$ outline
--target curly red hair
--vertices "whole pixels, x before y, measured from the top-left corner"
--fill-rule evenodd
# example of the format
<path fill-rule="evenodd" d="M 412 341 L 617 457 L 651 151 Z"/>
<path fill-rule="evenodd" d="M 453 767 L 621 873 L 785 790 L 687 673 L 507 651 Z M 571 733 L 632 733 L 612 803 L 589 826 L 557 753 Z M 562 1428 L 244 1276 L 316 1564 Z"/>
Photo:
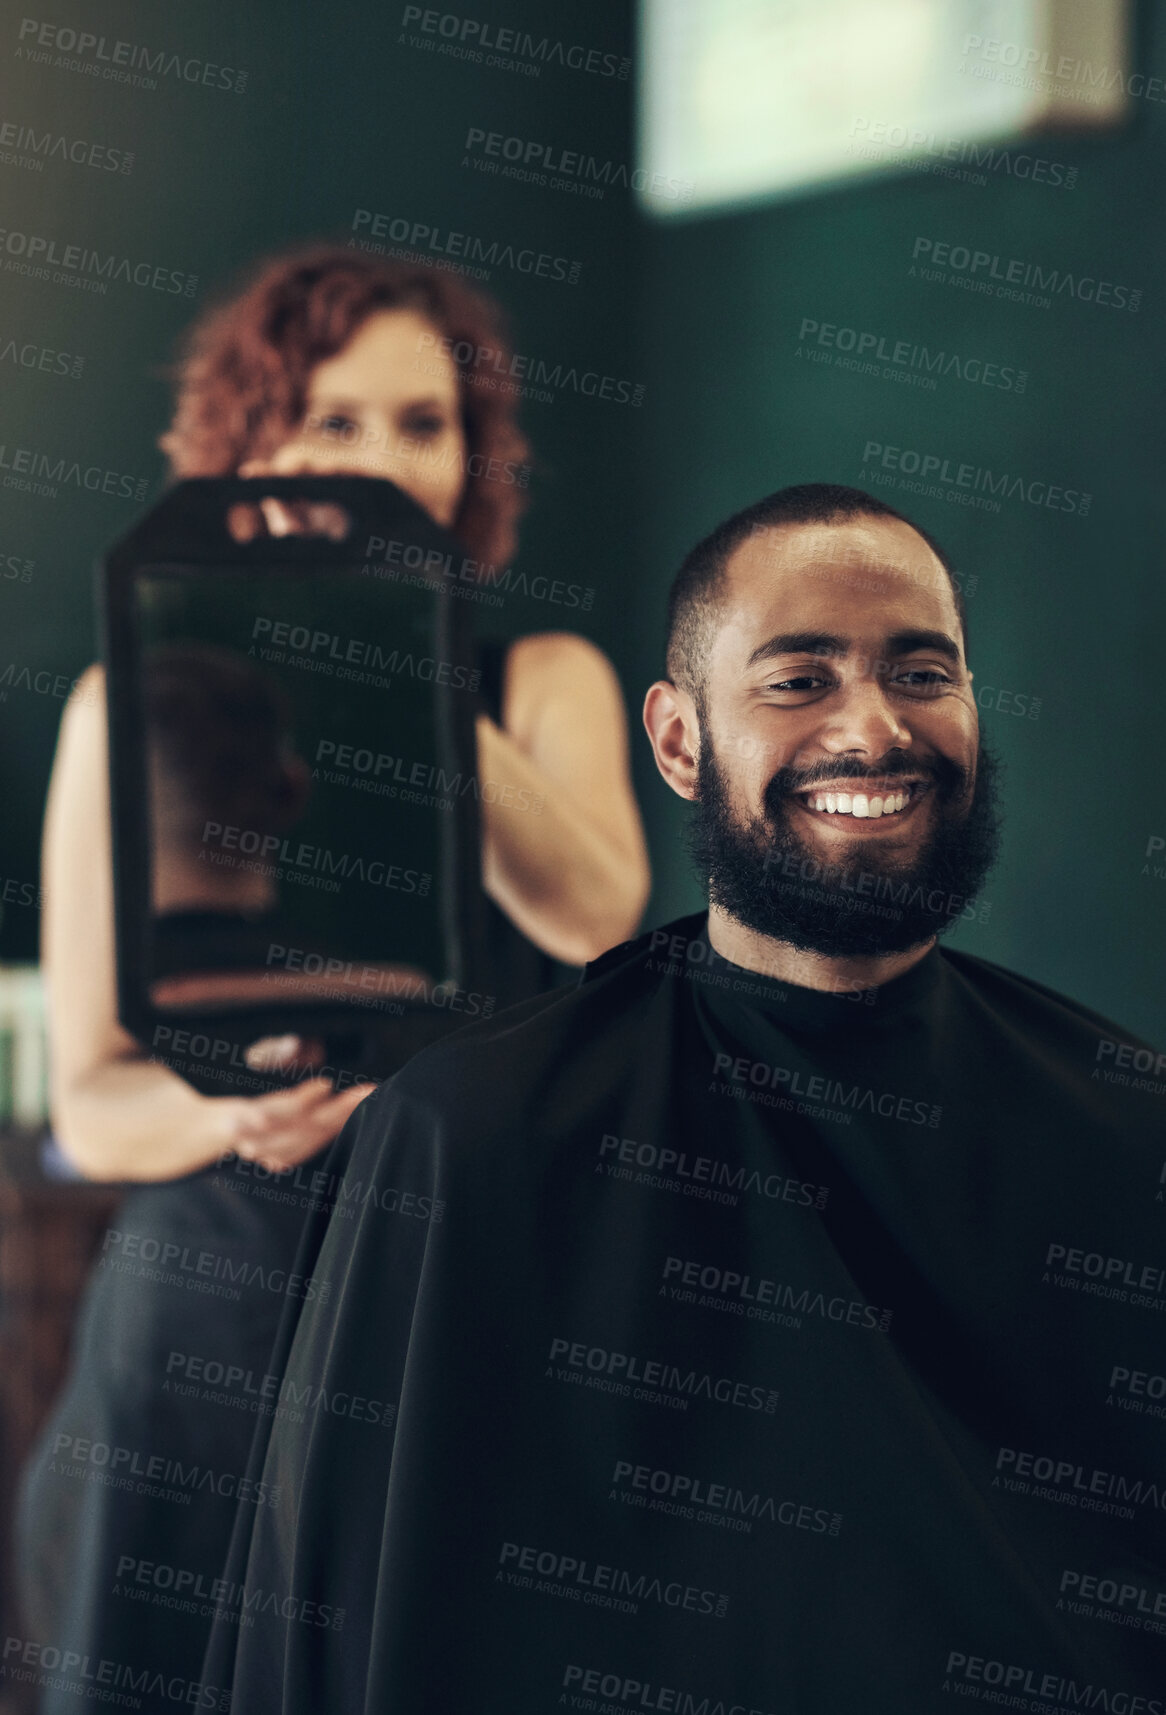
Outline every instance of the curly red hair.
<path fill-rule="evenodd" d="M 520 466 L 528 458 L 530 447 L 518 424 L 515 397 L 490 385 L 491 375 L 474 375 L 476 354 L 489 347 L 496 375 L 511 356 L 500 307 L 450 273 L 420 264 L 406 264 L 337 246 L 325 246 L 268 259 L 242 292 L 207 312 L 189 331 L 180 363 L 174 421 L 159 442 L 176 477 L 227 475 L 249 458 L 266 458 L 296 430 L 304 415 L 308 378 L 314 366 L 338 353 L 368 316 L 381 309 L 409 308 L 423 315 L 444 339 L 458 370 L 469 473 L 453 528 L 472 555 L 490 564 L 507 564 L 516 548 L 518 520 L 528 503 L 524 488 L 473 473 L 490 469 L 489 459 Z"/>

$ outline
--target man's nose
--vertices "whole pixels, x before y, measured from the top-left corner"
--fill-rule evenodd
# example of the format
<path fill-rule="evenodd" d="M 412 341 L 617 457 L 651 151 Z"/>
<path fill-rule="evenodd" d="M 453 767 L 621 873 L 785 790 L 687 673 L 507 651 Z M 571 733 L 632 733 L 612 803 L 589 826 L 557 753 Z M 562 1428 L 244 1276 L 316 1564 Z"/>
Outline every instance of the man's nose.
<path fill-rule="evenodd" d="M 869 757 L 880 758 L 891 748 L 907 748 L 913 736 L 887 693 L 883 679 L 876 672 L 856 678 L 842 687 L 830 701 L 830 707 L 819 736 L 824 748 L 833 753 L 854 751 Z"/>

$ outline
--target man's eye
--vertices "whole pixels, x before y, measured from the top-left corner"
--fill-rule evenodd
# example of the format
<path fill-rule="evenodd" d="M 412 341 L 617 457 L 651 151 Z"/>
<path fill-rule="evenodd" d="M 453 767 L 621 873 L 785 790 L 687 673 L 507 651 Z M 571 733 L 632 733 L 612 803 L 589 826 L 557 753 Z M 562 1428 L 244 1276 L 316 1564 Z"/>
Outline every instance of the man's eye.
<path fill-rule="evenodd" d="M 354 435 L 357 431 L 357 425 L 351 418 L 339 413 L 335 413 L 319 418 L 317 426 L 322 435 L 333 437 L 343 437 L 351 431 Z"/>
<path fill-rule="evenodd" d="M 778 691 L 801 692 L 813 690 L 828 682 L 822 675 L 808 673 L 770 683 L 766 688 L 772 691 Z"/>
<path fill-rule="evenodd" d="M 925 689 L 935 689 L 953 682 L 949 676 L 937 670 L 910 669 L 894 677 L 891 682 L 908 688 Z"/>

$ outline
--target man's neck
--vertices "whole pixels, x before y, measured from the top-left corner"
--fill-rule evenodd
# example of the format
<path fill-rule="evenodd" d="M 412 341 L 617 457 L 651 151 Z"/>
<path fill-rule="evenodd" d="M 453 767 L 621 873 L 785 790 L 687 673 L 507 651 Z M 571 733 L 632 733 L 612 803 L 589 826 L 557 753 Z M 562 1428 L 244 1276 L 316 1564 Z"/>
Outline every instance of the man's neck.
<path fill-rule="evenodd" d="M 836 957 L 800 950 L 785 942 L 747 928 L 714 904 L 709 909 L 708 938 L 714 950 L 723 958 L 743 968 L 794 985 L 831 992 L 850 993 L 879 986 L 905 973 L 922 960 L 935 944 L 935 938 L 907 951 L 877 955 Z"/>

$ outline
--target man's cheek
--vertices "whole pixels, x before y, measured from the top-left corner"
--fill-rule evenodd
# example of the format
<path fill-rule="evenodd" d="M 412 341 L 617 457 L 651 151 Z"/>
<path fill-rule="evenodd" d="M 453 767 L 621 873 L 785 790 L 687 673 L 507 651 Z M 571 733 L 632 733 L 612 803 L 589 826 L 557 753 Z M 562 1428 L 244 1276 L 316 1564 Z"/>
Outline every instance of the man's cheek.
<path fill-rule="evenodd" d="M 746 732 L 739 732 L 728 736 L 727 740 L 720 748 L 723 760 L 728 763 L 734 775 L 739 775 L 744 771 L 742 765 L 754 764 L 766 757 L 770 748 L 764 738 L 757 734 Z"/>
<path fill-rule="evenodd" d="M 956 697 L 951 700 L 959 709 L 967 724 L 974 733 L 978 733 L 979 725 L 979 712 L 972 683 L 970 681 L 960 687 Z"/>

